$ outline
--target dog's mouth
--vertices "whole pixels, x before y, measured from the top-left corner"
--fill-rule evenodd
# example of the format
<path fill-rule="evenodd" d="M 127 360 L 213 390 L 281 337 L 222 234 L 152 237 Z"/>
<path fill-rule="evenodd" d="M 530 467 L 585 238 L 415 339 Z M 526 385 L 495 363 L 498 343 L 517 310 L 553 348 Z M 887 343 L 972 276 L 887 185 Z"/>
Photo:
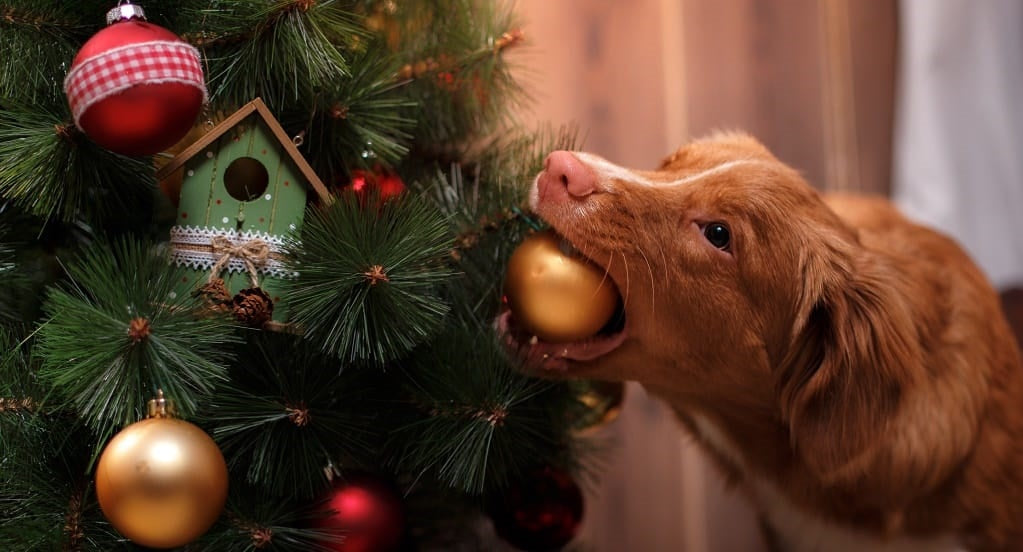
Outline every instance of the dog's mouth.
<path fill-rule="evenodd" d="M 605 356 L 620 347 L 626 339 L 628 326 L 623 303 L 620 299 L 613 315 L 597 334 L 579 341 L 557 342 L 545 341 L 532 333 L 515 316 L 509 309 L 504 312 L 496 320 L 496 328 L 505 346 L 514 354 L 523 360 L 527 368 L 537 368 L 547 371 L 567 371 L 583 363 L 591 362 Z M 583 256 L 576 249 L 573 253 Z"/>

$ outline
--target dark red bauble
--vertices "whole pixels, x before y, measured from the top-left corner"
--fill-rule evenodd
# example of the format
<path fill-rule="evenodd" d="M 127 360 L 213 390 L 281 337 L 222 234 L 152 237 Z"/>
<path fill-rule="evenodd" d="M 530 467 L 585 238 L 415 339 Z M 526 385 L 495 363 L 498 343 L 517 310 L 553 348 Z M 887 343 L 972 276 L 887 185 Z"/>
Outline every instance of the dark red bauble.
<path fill-rule="evenodd" d="M 570 475 L 559 469 L 549 466 L 526 473 L 526 477 L 490 502 L 488 511 L 498 535 L 509 543 L 527 552 L 547 552 L 559 550 L 572 540 L 578 532 L 582 520 L 584 508 L 581 490 Z"/>
<path fill-rule="evenodd" d="M 351 177 L 350 190 L 356 194 L 364 201 L 367 196 L 375 193 L 381 203 L 401 195 L 405 191 L 406 187 L 402 179 L 396 174 L 376 168 L 372 173 L 361 169 L 353 171 Z"/>
<path fill-rule="evenodd" d="M 341 537 L 340 541 L 323 543 L 327 549 L 337 552 L 386 552 L 395 550 L 400 544 L 403 535 L 405 522 L 403 504 L 397 492 L 390 483 L 370 474 L 355 474 L 337 480 L 325 500 L 326 516 L 318 520 L 317 527 L 335 532 Z"/>
<path fill-rule="evenodd" d="M 190 131 L 200 112 L 205 96 L 205 89 L 198 52 L 167 29 L 139 20 L 118 21 L 103 29 L 86 42 L 74 59 L 65 87 L 77 126 L 96 143 L 112 151 L 126 155 L 141 156 L 159 153 L 174 145 Z"/>

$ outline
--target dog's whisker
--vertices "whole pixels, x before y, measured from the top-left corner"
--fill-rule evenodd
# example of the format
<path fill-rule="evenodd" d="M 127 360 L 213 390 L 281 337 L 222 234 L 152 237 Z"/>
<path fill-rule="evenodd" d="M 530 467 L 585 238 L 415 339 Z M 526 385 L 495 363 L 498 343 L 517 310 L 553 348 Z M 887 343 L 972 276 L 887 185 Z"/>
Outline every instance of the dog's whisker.
<path fill-rule="evenodd" d="M 628 263 L 628 259 L 622 251 L 617 252 L 622 256 L 623 262 L 623 266 L 625 270 L 625 288 L 626 288 L 622 294 L 623 300 L 623 305 L 627 307 L 630 294 L 630 275 Z"/>
<path fill-rule="evenodd" d="M 607 263 L 604 269 L 600 284 L 599 283 L 598 289 L 606 283 L 610 276 L 610 271 L 614 256 L 614 254 L 610 255 Z M 596 296 L 597 292 L 593 295 Z"/>
<path fill-rule="evenodd" d="M 657 244 L 662 257 L 662 269 L 665 273 L 667 275 L 671 265 L 669 265 L 665 251 L 664 245 L 658 240 Z"/>
<path fill-rule="evenodd" d="M 656 313 L 656 305 L 654 291 L 656 287 L 656 279 L 651 265 L 648 258 L 642 248 L 637 248 L 637 249 L 646 263 L 650 277 L 650 281 L 651 309 L 651 313 L 652 315 Z"/>

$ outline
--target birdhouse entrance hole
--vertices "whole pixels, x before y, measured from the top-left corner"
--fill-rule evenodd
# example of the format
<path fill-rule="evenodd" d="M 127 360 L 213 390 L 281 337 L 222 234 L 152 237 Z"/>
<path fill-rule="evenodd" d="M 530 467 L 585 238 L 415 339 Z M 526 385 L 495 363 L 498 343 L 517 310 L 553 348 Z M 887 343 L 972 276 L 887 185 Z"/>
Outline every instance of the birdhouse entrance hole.
<path fill-rule="evenodd" d="M 249 157 L 240 157 L 231 162 L 224 173 L 224 184 L 230 196 L 240 201 L 251 201 L 261 196 L 267 188 L 269 181 L 269 175 L 267 169 L 259 160 Z"/>

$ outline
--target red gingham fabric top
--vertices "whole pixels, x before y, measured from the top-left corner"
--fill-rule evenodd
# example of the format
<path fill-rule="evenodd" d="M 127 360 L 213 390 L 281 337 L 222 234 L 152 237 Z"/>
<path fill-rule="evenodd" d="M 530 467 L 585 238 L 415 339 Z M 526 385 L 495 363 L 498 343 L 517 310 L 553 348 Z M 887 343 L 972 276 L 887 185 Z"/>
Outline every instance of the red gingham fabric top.
<path fill-rule="evenodd" d="M 64 86 L 76 125 L 84 112 L 97 102 L 139 84 L 149 84 L 171 82 L 194 85 L 202 90 L 205 102 L 206 92 L 198 49 L 184 42 L 164 41 L 152 41 L 132 44 L 116 48 L 86 59 L 71 69 L 64 82 Z"/>

